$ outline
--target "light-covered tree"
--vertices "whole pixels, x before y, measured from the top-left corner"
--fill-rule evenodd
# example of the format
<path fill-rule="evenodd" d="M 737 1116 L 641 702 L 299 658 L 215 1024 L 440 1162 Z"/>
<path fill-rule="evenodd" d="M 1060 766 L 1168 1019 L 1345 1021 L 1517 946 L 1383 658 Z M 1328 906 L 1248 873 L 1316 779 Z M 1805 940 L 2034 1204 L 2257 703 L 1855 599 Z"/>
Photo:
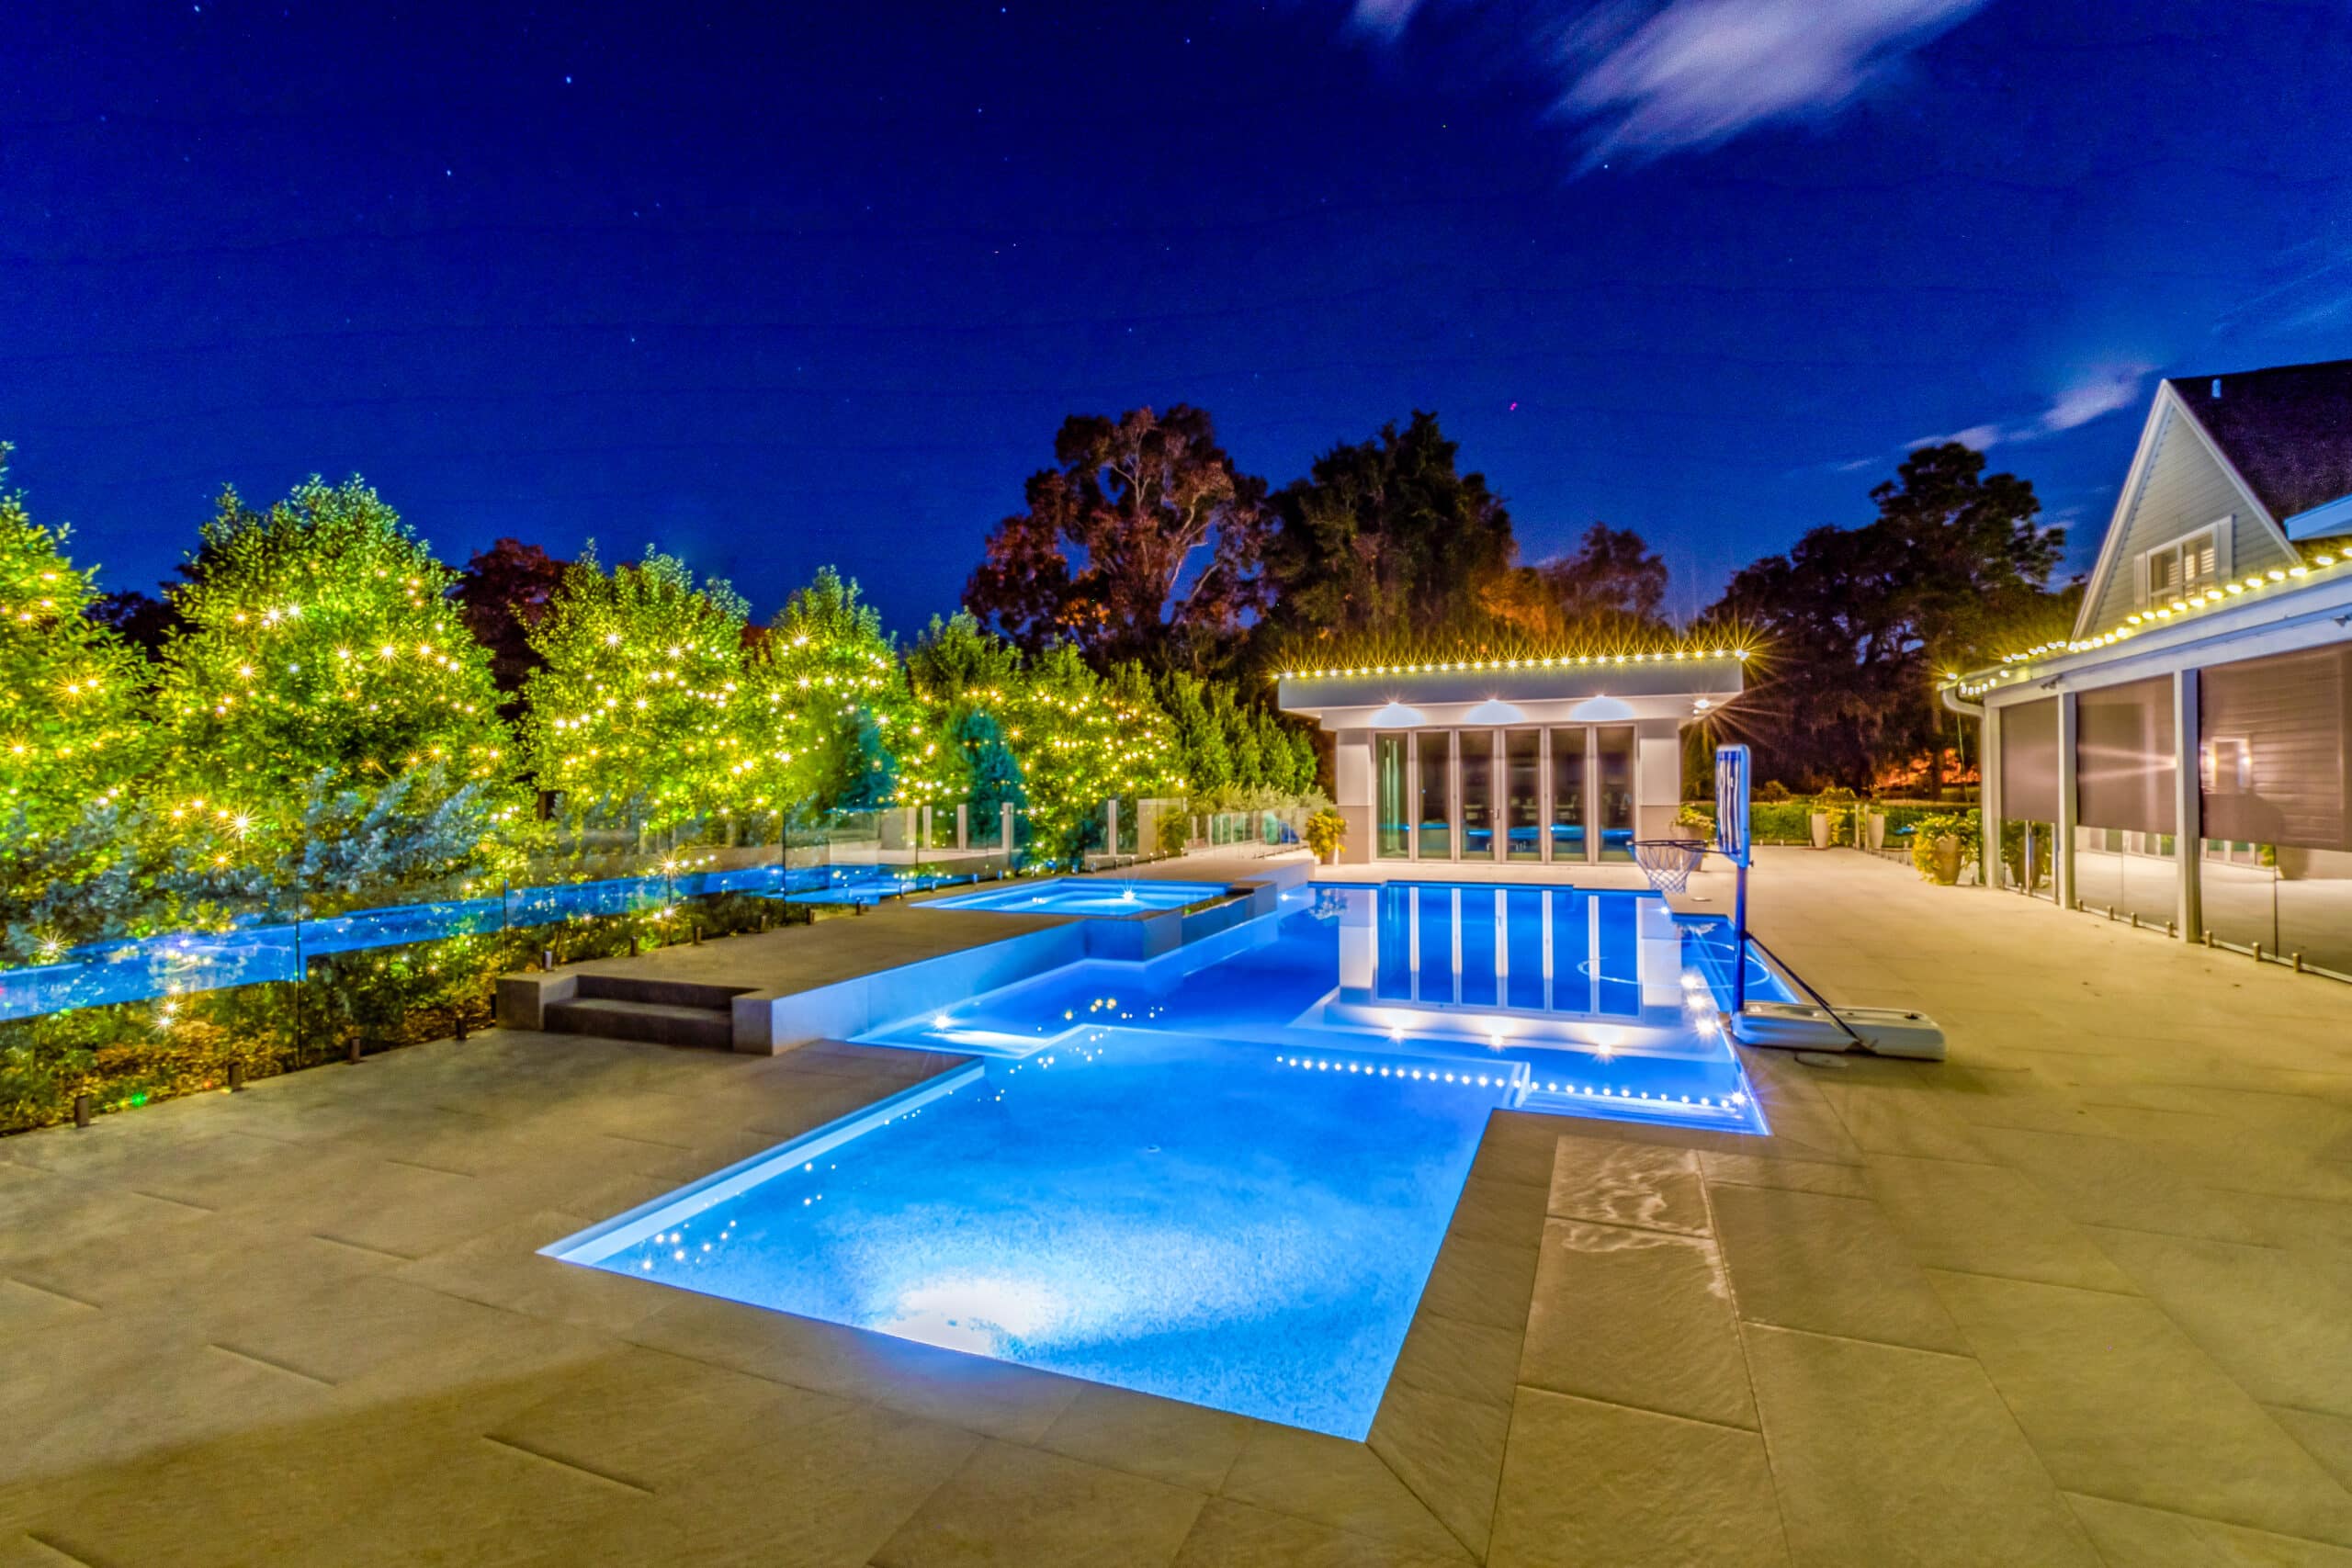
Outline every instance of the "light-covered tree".
<path fill-rule="evenodd" d="M 649 548 L 641 561 L 605 572 L 591 544 L 571 566 L 528 640 L 544 663 L 524 681 L 523 752 L 540 788 L 560 792 L 562 815 L 575 822 L 625 823 L 659 830 L 747 808 L 755 793 L 741 764 L 751 750 L 743 700 L 745 604 L 722 580 L 697 583 L 683 561 Z"/>
<path fill-rule="evenodd" d="M 521 810 L 509 781 L 514 762 L 486 653 L 474 640 L 448 591 L 457 577 L 358 477 L 333 488 L 314 477 L 265 512 L 254 512 L 227 490 L 172 601 L 183 623 L 164 647 L 153 706 L 166 753 L 158 773 L 155 815 L 182 848 L 198 844 L 222 868 L 278 860 L 302 834 L 306 805 L 320 792 L 378 792 L 416 772 L 421 779 L 401 791 L 407 810 L 434 815 L 462 791 L 485 841 Z"/>
<path fill-rule="evenodd" d="M 758 639 L 747 665 L 747 721 L 752 735 L 743 763 L 759 799 L 784 810 L 865 809 L 949 802 L 962 794 L 961 764 L 910 692 L 896 649 L 855 583 L 827 567 L 795 594 Z"/>
<path fill-rule="evenodd" d="M 81 821 L 89 811 L 112 804 L 147 764 L 151 732 L 141 711 L 149 669 L 138 651 L 85 614 L 96 599 L 93 571 L 75 568 L 63 553 L 64 533 L 33 522 L 19 496 L 6 490 L 7 446 L 0 443 L 0 837 L 45 834 Z"/>
<path fill-rule="evenodd" d="M 1022 762 L 1034 832 L 1044 843 L 1069 853 L 1083 846 L 1104 801 L 1186 790 L 1170 722 L 1150 694 L 1149 682 L 1137 665 L 1124 665 L 1107 682 L 1088 665 L 1074 645 L 1057 643 L 1028 664 L 1006 734 Z"/>

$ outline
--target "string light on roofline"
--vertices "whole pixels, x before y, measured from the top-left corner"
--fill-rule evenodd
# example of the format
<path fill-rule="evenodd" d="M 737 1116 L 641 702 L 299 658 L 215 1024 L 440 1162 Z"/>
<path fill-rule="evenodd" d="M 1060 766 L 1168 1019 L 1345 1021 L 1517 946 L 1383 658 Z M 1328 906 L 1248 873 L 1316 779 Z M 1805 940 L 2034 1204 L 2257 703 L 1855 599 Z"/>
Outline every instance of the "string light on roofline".
<path fill-rule="evenodd" d="M 2292 567 L 2276 568 L 2225 581 L 2127 614 L 2123 624 L 2087 638 L 2053 638 L 2019 651 L 2001 654 L 1999 663 L 2009 668 L 1987 670 L 1980 680 L 1946 676 L 1962 697 L 1973 697 L 1995 689 L 2004 680 L 2023 679 L 2027 672 L 2018 667 L 2036 660 L 2092 651 L 2128 640 L 2136 635 L 2280 586 L 2304 586 L 2315 578 L 2332 577 L 2352 563 L 2352 551 L 2320 550 Z"/>
<path fill-rule="evenodd" d="M 1281 671 L 1276 680 L 1341 679 L 1467 672 L 1510 671 L 1622 666 L 1645 663 L 1746 661 L 1751 656 L 1748 649 L 1715 647 L 1651 650 L 1611 654 L 1559 655 L 1538 657 L 1398 662 L 1363 666 Z"/>

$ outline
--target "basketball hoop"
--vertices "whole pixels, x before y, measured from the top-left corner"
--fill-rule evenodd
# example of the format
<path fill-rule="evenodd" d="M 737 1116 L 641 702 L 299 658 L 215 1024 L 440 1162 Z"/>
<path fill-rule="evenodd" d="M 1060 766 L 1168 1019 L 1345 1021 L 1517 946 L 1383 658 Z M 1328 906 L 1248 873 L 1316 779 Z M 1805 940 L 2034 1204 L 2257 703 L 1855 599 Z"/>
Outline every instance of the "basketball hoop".
<path fill-rule="evenodd" d="M 1704 841 L 1690 840 L 1651 840 L 1633 841 L 1633 856 L 1655 889 L 1662 893 L 1680 893 L 1686 890 L 1690 875 L 1699 867 L 1709 846 Z"/>

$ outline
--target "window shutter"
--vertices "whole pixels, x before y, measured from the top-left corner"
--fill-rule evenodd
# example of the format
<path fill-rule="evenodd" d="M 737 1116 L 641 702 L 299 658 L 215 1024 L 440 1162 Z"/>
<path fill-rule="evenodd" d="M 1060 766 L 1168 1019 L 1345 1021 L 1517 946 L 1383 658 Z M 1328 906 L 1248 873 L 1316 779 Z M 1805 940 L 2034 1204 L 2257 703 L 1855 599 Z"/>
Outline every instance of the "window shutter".
<path fill-rule="evenodd" d="M 2169 676 L 2081 693 L 2077 699 L 2076 784 L 2078 817 L 2081 825 L 2162 834 L 2175 833 L 2177 819 L 2174 782 L 2177 761 Z"/>
<path fill-rule="evenodd" d="M 2007 819 L 2055 823 L 2059 816 L 2058 703 L 2056 698 L 2045 698 L 2001 708 L 1999 773 L 2002 812 Z"/>
<path fill-rule="evenodd" d="M 2199 679 L 2200 758 L 2205 836 L 2214 839 L 2323 850 L 2352 850 L 2352 644 L 2336 646 L 2208 668 Z"/>

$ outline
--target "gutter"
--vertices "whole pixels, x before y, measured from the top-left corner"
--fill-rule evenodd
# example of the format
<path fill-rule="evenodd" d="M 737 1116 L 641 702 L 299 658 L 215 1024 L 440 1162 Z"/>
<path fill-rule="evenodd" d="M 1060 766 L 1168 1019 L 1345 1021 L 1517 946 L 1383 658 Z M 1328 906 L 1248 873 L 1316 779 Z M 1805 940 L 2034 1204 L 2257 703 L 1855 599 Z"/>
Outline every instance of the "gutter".
<path fill-rule="evenodd" d="M 1947 710 L 1962 716 L 1982 720 L 1986 713 L 1982 704 L 1971 703 L 1958 696 L 1956 685 L 1940 687 L 1939 694 L 1943 705 Z"/>

